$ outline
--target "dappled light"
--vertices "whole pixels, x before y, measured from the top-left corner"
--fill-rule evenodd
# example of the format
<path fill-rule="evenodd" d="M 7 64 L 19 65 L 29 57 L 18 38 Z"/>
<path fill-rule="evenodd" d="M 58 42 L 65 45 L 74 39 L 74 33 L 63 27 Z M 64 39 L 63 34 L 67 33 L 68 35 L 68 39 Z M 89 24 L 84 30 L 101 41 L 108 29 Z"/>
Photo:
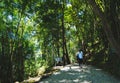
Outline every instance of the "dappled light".
<path fill-rule="evenodd" d="M 52 75 L 47 78 L 41 80 L 39 83 L 119 83 L 120 81 L 116 79 L 110 75 L 102 71 L 101 69 L 95 68 L 89 65 L 83 65 L 81 69 L 78 65 L 76 66 L 77 65 L 69 65 L 67 66 L 66 66 L 62 68 L 61 67 L 61 71 L 53 73 Z M 69 67 L 71 66 L 71 68 Z"/>
<path fill-rule="evenodd" d="M 120 0 L 0 0 L 0 83 L 38 83 L 36 82 L 54 83 L 58 82 L 63 83 L 112 83 L 117 83 L 114 78 L 120 78 L 120 11 Z M 76 63 L 79 63 L 80 68 L 82 63 L 84 64 L 81 70 Z M 103 71 L 108 73 L 108 74 L 101 72 Z M 111 75 L 114 77 L 113 79 Z"/>

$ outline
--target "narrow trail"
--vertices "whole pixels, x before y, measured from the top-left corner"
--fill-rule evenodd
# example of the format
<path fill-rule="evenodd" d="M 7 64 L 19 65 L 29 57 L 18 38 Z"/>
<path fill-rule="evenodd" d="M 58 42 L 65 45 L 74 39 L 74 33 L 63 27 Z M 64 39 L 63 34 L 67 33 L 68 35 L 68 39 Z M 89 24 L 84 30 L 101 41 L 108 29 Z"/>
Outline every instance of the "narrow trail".
<path fill-rule="evenodd" d="M 84 64 L 81 70 L 77 64 L 73 64 L 75 65 L 69 65 L 62 68 L 61 69 L 59 72 L 56 72 L 51 75 L 47 78 L 41 80 L 39 83 L 120 83 L 120 80 L 115 79 L 115 78 L 108 74 L 104 72 L 100 69 L 95 68 L 91 66 L 85 65 Z"/>

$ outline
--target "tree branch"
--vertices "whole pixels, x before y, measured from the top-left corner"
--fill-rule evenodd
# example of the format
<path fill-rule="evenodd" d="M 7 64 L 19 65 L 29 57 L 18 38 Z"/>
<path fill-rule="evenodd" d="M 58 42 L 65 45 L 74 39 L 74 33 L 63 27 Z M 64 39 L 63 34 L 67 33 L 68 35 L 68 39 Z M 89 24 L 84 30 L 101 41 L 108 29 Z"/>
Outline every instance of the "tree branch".
<path fill-rule="evenodd" d="M 115 51 L 120 58 L 120 45 L 119 44 L 115 39 L 112 33 L 111 27 L 110 27 L 107 19 L 105 15 L 101 10 L 97 4 L 96 4 L 95 0 L 88 0 L 89 4 L 92 6 L 93 10 L 101 19 L 103 27 L 103 29 L 105 32 L 108 40 L 110 44 L 115 50 Z"/>

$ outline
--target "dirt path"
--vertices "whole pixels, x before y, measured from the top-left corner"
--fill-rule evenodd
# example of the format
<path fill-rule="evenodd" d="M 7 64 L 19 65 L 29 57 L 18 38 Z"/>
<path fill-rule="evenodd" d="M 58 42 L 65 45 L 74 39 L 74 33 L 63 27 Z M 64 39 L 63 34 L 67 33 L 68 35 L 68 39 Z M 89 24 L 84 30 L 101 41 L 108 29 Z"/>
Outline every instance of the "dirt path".
<path fill-rule="evenodd" d="M 104 72 L 100 69 L 95 68 L 90 66 L 85 66 L 84 64 L 81 70 L 77 64 L 75 64 L 71 66 L 71 65 L 66 66 L 62 68 L 61 67 L 61 71 L 53 73 L 52 75 L 47 78 L 40 81 L 39 83 L 120 83 L 120 80 L 118 80 L 108 74 Z"/>

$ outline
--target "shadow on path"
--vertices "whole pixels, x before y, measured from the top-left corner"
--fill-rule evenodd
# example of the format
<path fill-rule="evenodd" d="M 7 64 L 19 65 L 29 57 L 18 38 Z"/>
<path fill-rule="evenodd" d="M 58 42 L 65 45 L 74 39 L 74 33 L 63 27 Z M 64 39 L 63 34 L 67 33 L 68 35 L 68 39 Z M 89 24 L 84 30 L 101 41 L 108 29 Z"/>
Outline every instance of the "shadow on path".
<path fill-rule="evenodd" d="M 53 73 L 52 75 L 45 79 L 43 79 L 38 83 L 120 83 L 120 80 L 118 80 L 108 74 L 104 72 L 100 69 L 97 69 L 93 67 L 86 65 L 88 66 L 84 65 L 83 66 L 81 70 L 81 67 L 80 69 L 78 65 L 74 64 L 75 65 L 65 66 L 65 67 L 61 69 L 61 71 Z"/>

